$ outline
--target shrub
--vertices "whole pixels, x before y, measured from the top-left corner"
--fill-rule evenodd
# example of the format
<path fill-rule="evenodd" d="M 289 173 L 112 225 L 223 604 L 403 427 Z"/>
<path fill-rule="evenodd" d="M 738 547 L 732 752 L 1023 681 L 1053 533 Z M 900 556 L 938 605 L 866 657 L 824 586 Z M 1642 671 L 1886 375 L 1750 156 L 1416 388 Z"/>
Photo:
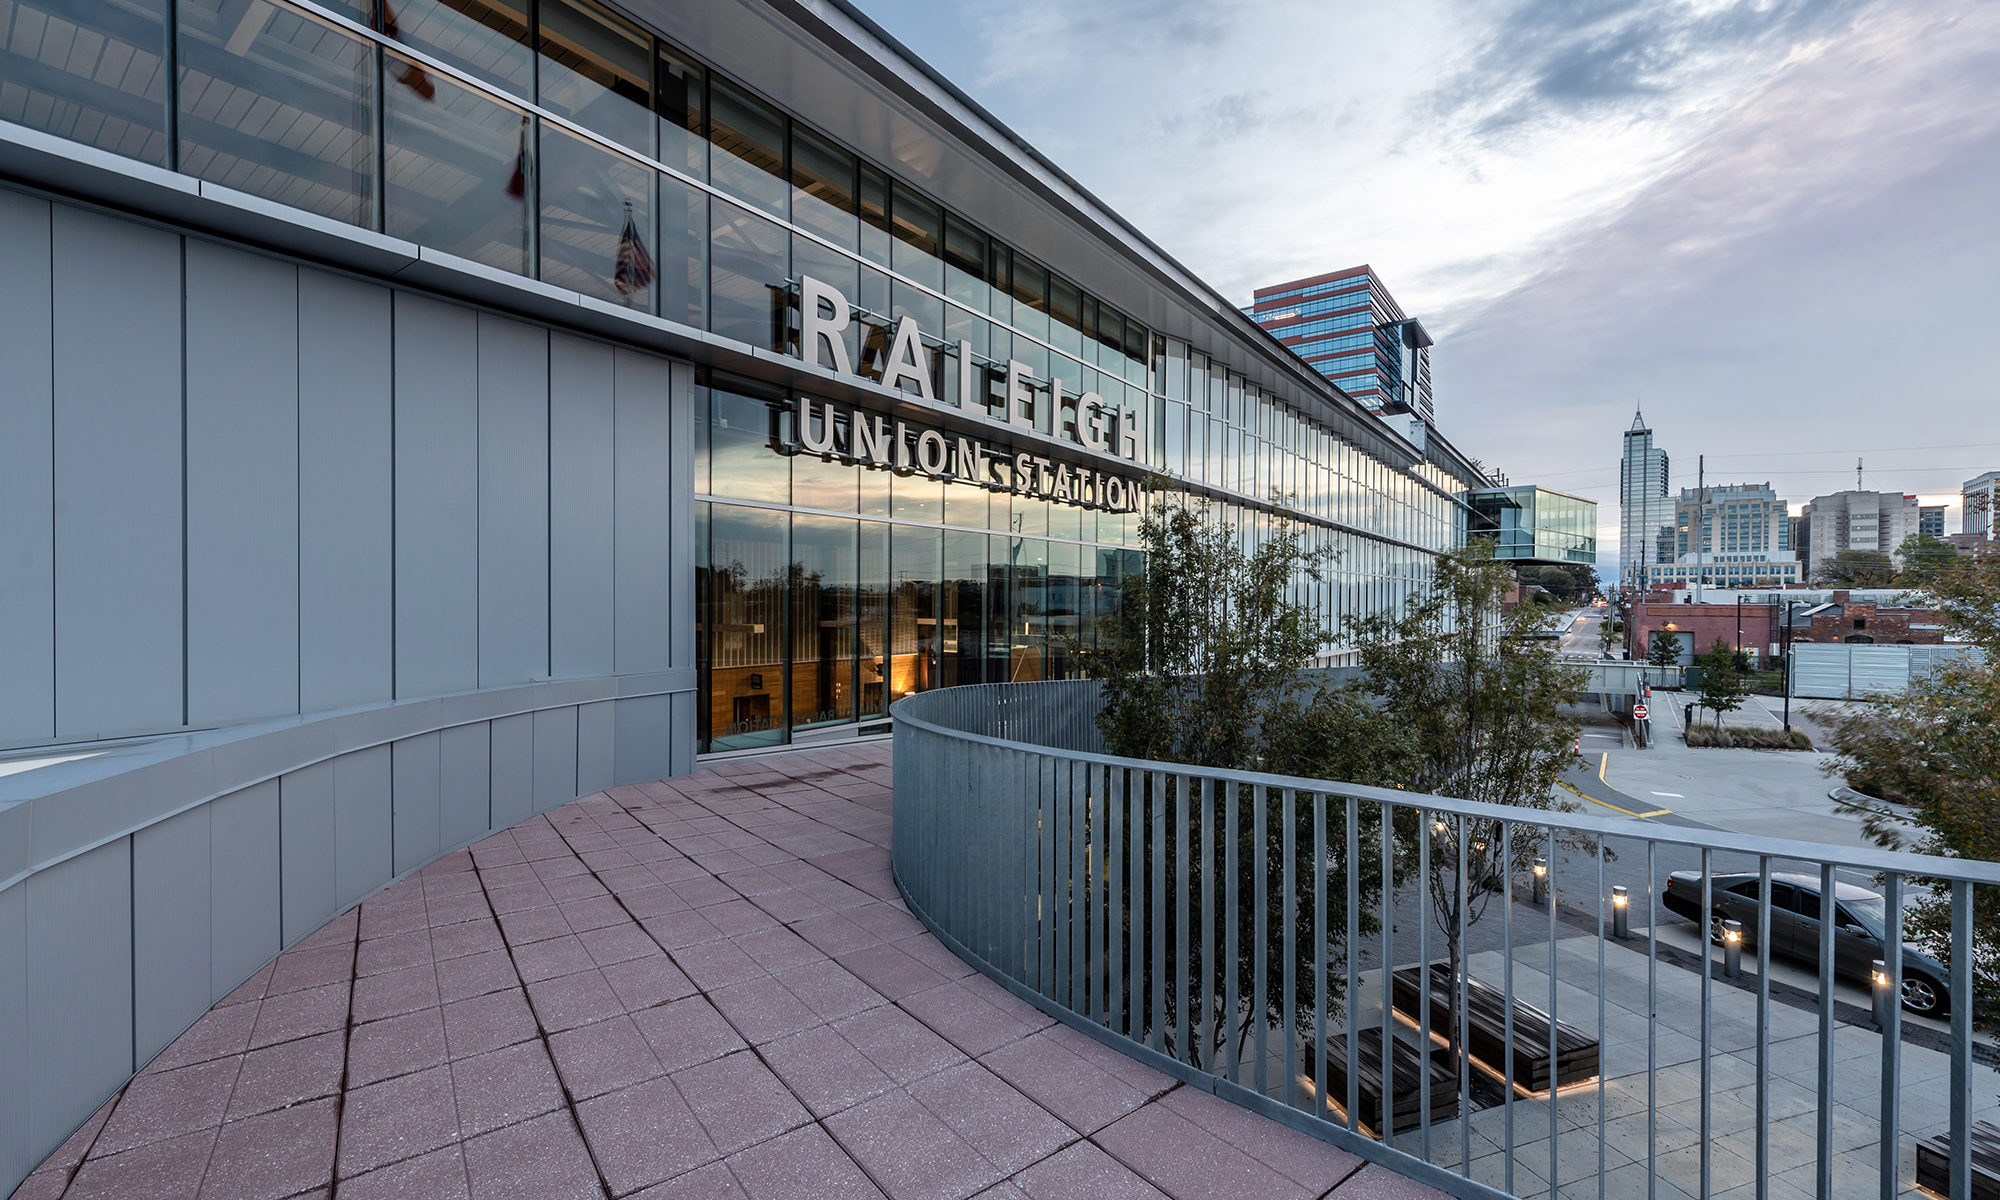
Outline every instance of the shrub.
<path fill-rule="evenodd" d="M 1686 745 L 1697 748 L 1734 748 L 1800 750 L 1810 751 L 1814 748 L 1810 738 L 1801 730 L 1734 727 L 1718 728 L 1712 725 L 1689 725 L 1686 731 Z"/>

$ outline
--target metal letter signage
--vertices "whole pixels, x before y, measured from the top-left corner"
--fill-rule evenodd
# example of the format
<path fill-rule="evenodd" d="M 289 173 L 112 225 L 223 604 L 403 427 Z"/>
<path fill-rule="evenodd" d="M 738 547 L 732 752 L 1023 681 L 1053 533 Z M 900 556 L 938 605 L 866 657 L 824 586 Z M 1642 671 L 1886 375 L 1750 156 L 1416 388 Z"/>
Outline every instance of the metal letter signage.
<path fill-rule="evenodd" d="M 987 386 L 985 370 L 975 368 L 970 341 L 956 341 L 957 404 L 968 410 L 987 412 L 997 423 L 1042 431 L 1090 449 L 1136 461 L 1142 458 L 1139 413 L 1108 403 L 1097 391 L 1083 391 L 1069 408 L 1060 382 L 1051 378 L 1043 387 L 1025 364 L 1012 359 L 1005 363 L 999 413 L 973 397 Z M 865 378 L 850 356 L 845 336 L 854 318 L 849 299 L 834 286 L 810 276 L 800 276 L 799 298 L 800 358 L 809 365 Z M 912 381 L 923 399 L 935 402 L 933 371 L 927 360 L 925 336 L 915 318 L 905 315 L 896 322 L 881 360 L 879 383 L 893 389 Z M 825 454 L 812 430 L 802 421 L 800 436 L 807 450 Z"/>
<path fill-rule="evenodd" d="M 997 453 L 985 444 L 968 437 L 915 426 L 848 406 L 802 396 L 797 398 L 791 440 L 780 448 L 787 453 L 810 453 L 869 466 L 976 484 L 990 490 L 1006 491 L 1115 512 L 1136 512 L 1144 508 L 1143 487 L 1123 477 L 1068 465 L 1028 451 Z"/>

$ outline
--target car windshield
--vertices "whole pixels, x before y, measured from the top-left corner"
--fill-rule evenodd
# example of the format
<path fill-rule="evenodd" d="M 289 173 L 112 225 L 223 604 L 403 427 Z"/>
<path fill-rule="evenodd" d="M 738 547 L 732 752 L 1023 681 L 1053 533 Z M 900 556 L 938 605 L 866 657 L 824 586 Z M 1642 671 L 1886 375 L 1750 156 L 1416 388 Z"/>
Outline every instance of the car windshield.
<path fill-rule="evenodd" d="M 1876 937 L 1881 937 L 1886 925 L 1886 903 L 1881 897 L 1870 897 L 1865 899 L 1844 899 L 1839 903 L 1856 918 Z"/>

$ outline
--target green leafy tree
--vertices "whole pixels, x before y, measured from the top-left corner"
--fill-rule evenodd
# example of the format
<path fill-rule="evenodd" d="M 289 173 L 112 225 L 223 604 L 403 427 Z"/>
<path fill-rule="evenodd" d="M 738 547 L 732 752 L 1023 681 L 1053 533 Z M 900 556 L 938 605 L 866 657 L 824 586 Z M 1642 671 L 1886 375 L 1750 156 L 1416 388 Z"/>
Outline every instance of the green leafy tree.
<path fill-rule="evenodd" d="M 1864 800 L 1842 801 L 1842 807 L 1862 820 L 1864 832 L 1880 846 L 1951 858 L 2000 861 L 2000 700 L 2000 552 L 1989 551 L 1976 559 L 1964 559 L 1930 577 L 1923 589 L 1925 602 L 1939 613 L 1950 634 L 1978 648 L 1984 657 L 1958 656 L 1928 676 L 1913 679 L 1904 693 L 1878 697 L 1873 703 L 1813 714 L 1827 728 L 1838 757 L 1827 762 L 1828 773 L 1866 779 L 1872 789 L 1904 802 L 1900 810 Z M 1979 1010 L 1990 1013 L 2000 1002 L 2000 888 L 1973 888 L 1974 988 Z M 1951 966 L 1949 885 L 1941 879 L 1910 876 L 1905 919 L 1905 936 Z"/>
<path fill-rule="evenodd" d="M 1895 569 L 1890 555 L 1879 551 L 1850 550 L 1837 552 L 1815 569 L 1814 578 L 1820 585 L 1844 588 L 1885 588 L 1894 585 Z"/>
<path fill-rule="evenodd" d="M 1555 642 L 1539 638 L 1541 619 L 1525 606 L 1504 614 L 1500 603 L 1511 583 L 1511 572 L 1478 546 L 1438 558 L 1431 581 L 1401 612 L 1351 617 L 1346 628 L 1364 669 L 1363 680 L 1320 697 L 1299 723 L 1312 732 L 1319 764 L 1331 777 L 1547 812 L 1575 807 L 1554 800 L 1556 784 L 1571 766 L 1579 722 L 1564 709 L 1576 699 L 1587 676 L 1559 659 Z M 1425 880 L 1454 979 L 1462 966 L 1461 930 L 1478 923 L 1498 889 L 1504 892 L 1542 850 L 1533 837 L 1514 838 L 1511 862 L 1503 858 L 1499 822 L 1417 811 L 1413 822 L 1400 828 L 1399 860 L 1415 860 L 1418 838 L 1429 838 L 1432 870 Z M 1456 1040 L 1457 1012 L 1449 1022 L 1449 1036 Z"/>
<path fill-rule="evenodd" d="M 1745 689 L 1738 668 L 1738 655 L 1723 638 L 1716 638 L 1710 650 L 1695 659 L 1702 672 L 1699 706 L 1715 711 L 1717 728 L 1721 727 L 1724 715 L 1744 705 Z"/>
<path fill-rule="evenodd" d="M 1557 599 L 1570 600 L 1576 593 L 1576 581 L 1568 570 L 1560 566 L 1548 566 L 1540 569 L 1531 582 L 1538 584 Z"/>
<path fill-rule="evenodd" d="M 1665 631 L 1655 631 L 1649 637 L 1648 664 L 1658 667 L 1672 667 L 1678 665 L 1680 660 L 1680 639 L 1672 633 Z"/>
<path fill-rule="evenodd" d="M 1321 624 L 1293 584 L 1301 577 L 1318 578 L 1321 562 L 1294 531 L 1282 527 L 1253 549 L 1245 549 L 1241 528 L 1217 519 L 1207 505 L 1160 502 L 1147 513 L 1139 529 L 1145 565 L 1123 581 L 1120 606 L 1103 627 L 1096 648 L 1075 648 L 1087 672 L 1100 681 L 1102 705 L 1096 721 L 1110 751 L 1119 756 L 1229 770 L 1265 770 L 1313 778 L 1365 783 L 1342 775 L 1313 714 L 1311 667 L 1321 650 Z M 1363 879 L 1363 908 L 1354 915 L 1363 939 L 1380 931 L 1373 904 L 1380 893 L 1380 861 L 1345 861 L 1346 804 L 1355 803 L 1365 845 L 1379 844 L 1380 808 L 1328 795 L 1323 804 L 1330 858 L 1314 859 L 1316 806 L 1310 794 L 1295 798 L 1290 839 L 1286 835 L 1281 792 L 1134 772 L 1126 783 L 1145 818 L 1130 832 L 1142 847 L 1146 879 L 1159 868 L 1176 903 L 1165 905 L 1170 962 L 1144 966 L 1145 987 L 1162 970 L 1169 1027 L 1188 1026 L 1188 1045 L 1178 1046 L 1171 1028 L 1161 1034 L 1178 1058 L 1207 1067 L 1242 1044 L 1255 1021 L 1274 1022 L 1281 1016 L 1286 959 L 1282 921 L 1266 921 L 1266 1011 L 1253 1011 L 1257 863 L 1262 855 L 1266 913 L 1283 913 L 1284 854 L 1290 842 L 1297 923 L 1292 960 L 1297 1019 L 1307 1028 L 1316 1009 L 1315 873 Z M 1234 870 L 1238 891 L 1238 957 L 1210 954 L 1201 935 L 1207 908 L 1221 909 L 1210 889 Z M 1328 887 L 1329 1008 L 1336 1005 L 1345 977 L 1346 887 Z M 1179 961 L 1178 900 L 1186 895 L 1190 956 Z M 1388 730 L 1371 726 L 1363 736 L 1389 753 Z M 1227 1006 L 1232 972 L 1238 1004 Z"/>
<path fill-rule="evenodd" d="M 1915 534 L 1905 539 L 1896 555 L 1903 565 L 1894 582 L 1902 586 L 1921 586 L 1941 573 L 1957 569 L 1961 557 L 1957 548 L 1950 543 L 1926 534 Z"/>

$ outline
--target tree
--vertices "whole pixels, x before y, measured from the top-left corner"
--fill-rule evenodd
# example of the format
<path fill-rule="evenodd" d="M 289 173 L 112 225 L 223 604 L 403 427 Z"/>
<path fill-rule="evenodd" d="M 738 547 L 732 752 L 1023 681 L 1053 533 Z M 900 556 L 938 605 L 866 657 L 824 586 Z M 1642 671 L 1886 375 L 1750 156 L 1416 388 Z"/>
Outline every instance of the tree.
<path fill-rule="evenodd" d="M 1680 641 L 1677 635 L 1669 631 L 1657 630 L 1649 635 L 1648 664 L 1657 667 L 1676 667 L 1680 661 Z"/>
<path fill-rule="evenodd" d="M 1895 572 L 1890 555 L 1879 551 L 1848 550 L 1836 553 L 1815 569 L 1814 580 L 1822 585 L 1846 588 L 1885 588 L 1893 585 Z"/>
<path fill-rule="evenodd" d="M 1941 572 L 1957 568 L 1961 556 L 1955 546 L 1933 536 L 1919 533 L 1906 538 L 1896 553 L 1903 566 L 1896 578 L 1896 583 L 1903 586 L 1920 586 Z"/>
<path fill-rule="evenodd" d="M 1572 593 L 1577 600 L 1587 602 L 1602 594 L 1602 586 L 1596 572 L 1595 566 L 1590 564 L 1569 564 L 1560 568 L 1570 575 L 1572 582 Z"/>
<path fill-rule="evenodd" d="M 1139 529 L 1145 566 L 1124 579 L 1120 606 L 1101 630 L 1098 647 L 1075 647 L 1087 673 L 1100 680 L 1102 704 L 1096 721 L 1111 754 L 1218 769 L 1260 770 L 1346 782 L 1317 727 L 1309 669 L 1321 648 L 1321 625 L 1293 583 L 1318 576 L 1321 558 L 1307 550 L 1296 531 L 1282 527 L 1253 550 L 1245 550 L 1240 527 L 1216 519 L 1207 505 L 1162 502 L 1148 511 Z M 1254 1012 L 1255 902 L 1238 904 L 1236 936 L 1242 951 L 1233 963 L 1209 954 L 1201 936 L 1213 886 L 1234 868 L 1239 897 L 1255 898 L 1256 863 L 1264 862 L 1266 913 L 1283 912 L 1284 849 L 1291 842 L 1296 924 L 1291 965 L 1299 1019 L 1307 1024 L 1319 1005 L 1313 921 L 1317 873 L 1361 879 L 1363 903 L 1354 919 L 1364 939 L 1380 930 L 1373 906 L 1380 894 L 1380 861 L 1345 861 L 1346 804 L 1355 803 L 1365 846 L 1379 843 L 1380 808 L 1327 795 L 1328 861 L 1316 860 L 1313 797 L 1296 798 L 1290 839 L 1282 819 L 1282 795 L 1269 789 L 1213 784 L 1187 789 L 1181 776 L 1134 774 L 1127 784 L 1145 817 L 1130 832 L 1143 849 L 1146 878 L 1158 871 L 1177 901 L 1185 895 L 1191 936 L 1188 960 L 1144 964 L 1145 987 L 1162 971 L 1169 1027 L 1187 1021 L 1189 1046 L 1175 1046 L 1171 1030 L 1161 1034 L 1178 1058 L 1209 1067 L 1258 1020 L 1273 1021 L 1282 1011 L 1286 960 L 1282 920 L 1265 922 L 1266 1011 Z M 1346 887 L 1328 888 L 1328 962 L 1345 963 Z M 1390 730 L 1379 724 L 1355 726 L 1387 754 Z M 1166 944 L 1179 952 L 1178 906 L 1169 905 Z M 1229 1011 L 1225 994 L 1232 970 L 1239 1004 Z M 1346 972 L 1329 970 L 1329 990 L 1343 989 Z M 1266 836 L 1261 846 L 1254 840 L 1261 810 Z M 1154 828 L 1155 812 L 1164 813 L 1168 828 Z"/>
<path fill-rule="evenodd" d="M 1532 580 L 1526 579 L 1524 574 L 1524 582 L 1535 582 L 1558 599 L 1569 600 L 1576 594 L 1576 581 L 1568 570 L 1560 566 L 1548 566 L 1540 569 Z"/>
<path fill-rule="evenodd" d="M 2000 552 L 1988 551 L 1976 559 L 1963 559 L 1929 577 L 1923 589 L 1926 604 L 1938 611 L 1950 633 L 1980 649 L 1984 660 L 1968 655 L 1955 658 L 1928 676 L 1913 679 L 1905 691 L 1841 711 L 1815 711 L 1839 756 L 1828 762 L 1827 771 L 1866 777 L 1872 786 L 1905 802 L 1900 812 L 1866 800 L 1841 801 L 1841 808 L 1862 819 L 1864 832 L 1880 846 L 1951 858 L 2000 861 L 2000 686 Z M 1910 875 L 1905 916 L 1905 937 L 1951 966 L 1949 887 L 1940 879 Z M 1974 986 L 1977 1009 L 1989 1013 L 2000 1000 L 2000 888 L 1973 888 Z"/>
<path fill-rule="evenodd" d="M 1698 704 L 1716 713 L 1716 725 L 1720 729 L 1724 715 L 1743 706 L 1745 691 L 1738 669 L 1737 654 L 1724 639 L 1717 637 L 1709 651 L 1697 657 L 1696 663 L 1701 669 L 1701 690 Z"/>
<path fill-rule="evenodd" d="M 1359 651 L 1364 679 L 1321 698 L 1304 720 L 1317 741 L 1319 762 L 1334 778 L 1542 811 L 1571 809 L 1552 798 L 1557 782 L 1571 766 L 1578 721 L 1563 710 L 1576 699 L 1587 676 L 1560 661 L 1555 643 L 1537 638 L 1541 621 L 1525 607 L 1503 615 L 1500 604 L 1512 575 L 1478 546 L 1439 557 L 1430 584 L 1402 611 L 1348 618 L 1348 638 Z M 1503 858 L 1499 822 L 1413 811 L 1416 821 L 1400 826 L 1400 861 L 1416 858 L 1418 837 L 1430 839 L 1431 871 L 1426 881 L 1437 926 L 1444 936 L 1453 979 L 1461 970 L 1460 916 L 1468 929 L 1482 917 L 1497 887 L 1508 889 L 1513 877 L 1528 870 L 1538 851 L 1533 838 L 1513 839 L 1510 860 Z M 1448 1035 L 1455 1043 L 1458 1019 L 1454 1008 Z"/>

